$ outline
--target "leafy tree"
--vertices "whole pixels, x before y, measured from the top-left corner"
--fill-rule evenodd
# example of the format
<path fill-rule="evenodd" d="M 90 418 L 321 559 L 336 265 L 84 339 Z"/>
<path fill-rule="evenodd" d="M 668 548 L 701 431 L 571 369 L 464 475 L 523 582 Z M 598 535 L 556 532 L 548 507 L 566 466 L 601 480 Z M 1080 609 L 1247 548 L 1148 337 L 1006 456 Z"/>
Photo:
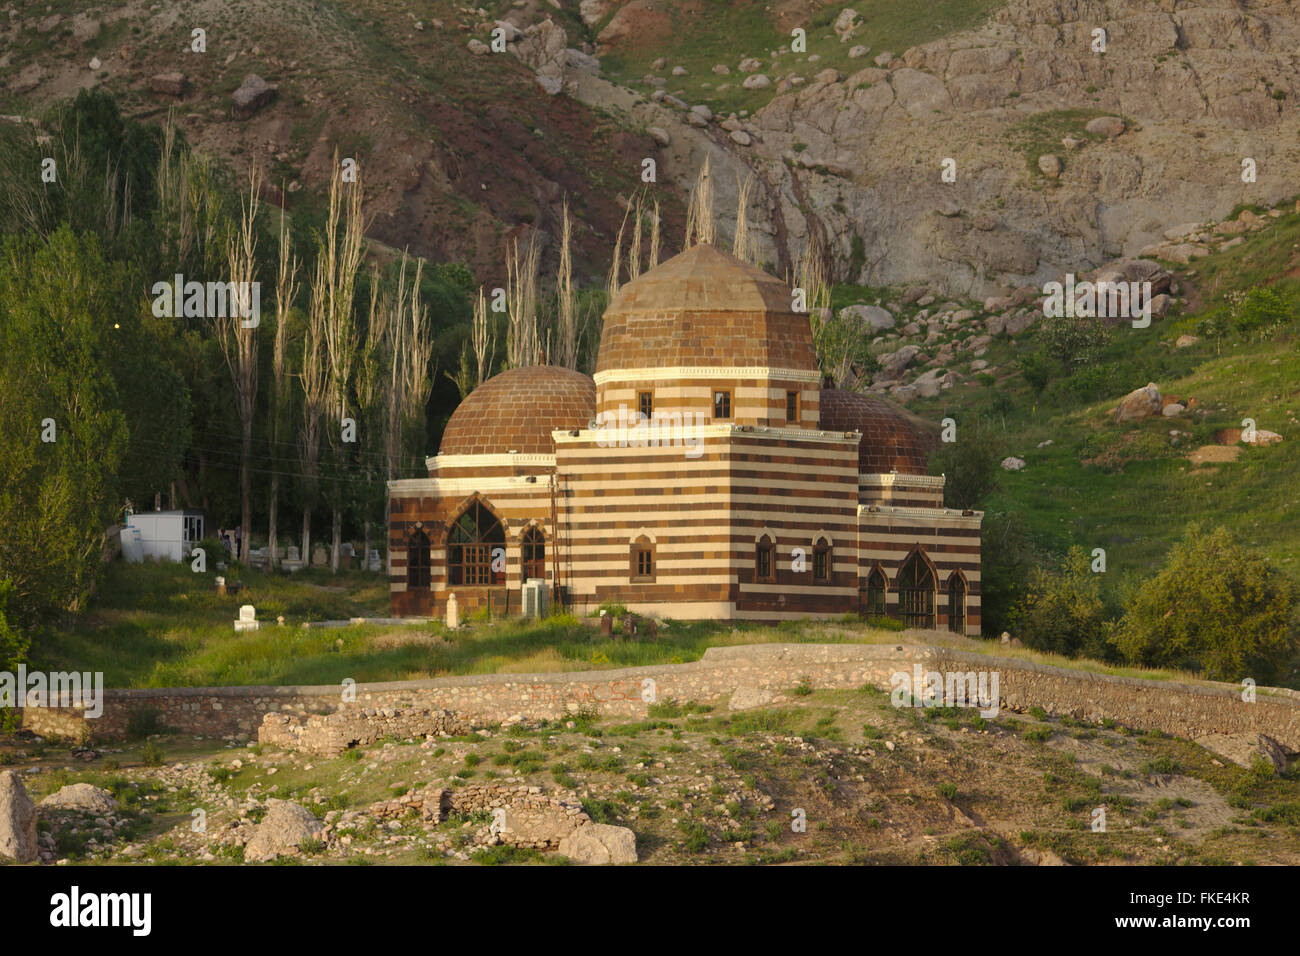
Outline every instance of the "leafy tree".
<path fill-rule="evenodd" d="M 999 434 L 983 420 L 976 419 L 968 424 L 958 426 L 957 441 L 943 443 L 929 456 L 929 469 L 932 475 L 942 474 L 946 477 L 944 493 L 945 503 L 950 508 L 973 509 L 995 488 L 999 477 L 999 466 L 1004 444 Z"/>
<path fill-rule="evenodd" d="M 1033 545 L 1022 517 L 1017 512 L 987 512 L 983 520 L 981 530 L 981 615 L 985 634 L 998 634 L 1012 626 L 1012 610 L 1024 600 L 1031 570 L 1041 562 Z"/>
<path fill-rule="evenodd" d="M 29 645 L 29 641 L 22 633 L 11 626 L 6 617 L 6 609 L 14 589 L 11 580 L 0 580 L 0 671 L 12 672 L 18 664 L 25 661 Z"/>
<path fill-rule="evenodd" d="M 1248 676 L 1263 683 L 1288 675 L 1300 647 L 1292 620 L 1297 598 L 1295 585 L 1277 569 L 1269 565 L 1263 553 L 1240 545 L 1223 526 L 1209 529 L 1198 523 L 1191 525 L 1172 550 L 1164 567 L 1137 590 L 1127 606 L 1124 619 L 1112 642 L 1127 661 L 1146 666 L 1167 666 L 1203 672 L 1208 678 L 1235 681 Z"/>
<path fill-rule="evenodd" d="M 79 610 L 93 587 L 104 542 L 104 527 L 114 519 L 117 499 L 117 474 L 128 439 L 127 423 L 106 355 L 112 312 L 121 305 L 110 298 L 111 281 L 94 237 L 79 238 L 63 226 L 46 241 L 35 237 L 9 239 L 0 255 L 0 439 L 6 452 L 0 458 L 0 577 L 11 582 L 5 618 L 21 627 L 33 626 L 62 612 Z"/>
<path fill-rule="evenodd" d="M 1076 545 L 1069 550 L 1060 568 L 1036 567 L 1030 573 L 1024 597 L 1012 614 L 1013 633 L 1029 647 L 1069 656 L 1083 655 L 1104 658 L 1108 650 L 1106 643 L 1108 621 L 1098 576 L 1091 571 L 1089 555 L 1080 547 Z"/>

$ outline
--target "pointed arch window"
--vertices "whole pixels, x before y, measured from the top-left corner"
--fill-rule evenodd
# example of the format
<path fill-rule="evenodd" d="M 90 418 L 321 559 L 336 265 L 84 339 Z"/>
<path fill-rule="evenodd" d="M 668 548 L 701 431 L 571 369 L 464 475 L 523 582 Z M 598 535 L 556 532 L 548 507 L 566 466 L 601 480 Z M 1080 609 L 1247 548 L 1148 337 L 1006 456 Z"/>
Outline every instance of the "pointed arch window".
<path fill-rule="evenodd" d="M 960 634 L 965 634 L 966 628 L 966 604 L 967 588 L 965 579 L 955 571 L 950 577 L 947 583 L 948 613 L 948 627 L 950 631 Z"/>
<path fill-rule="evenodd" d="M 813 573 L 814 583 L 830 584 L 832 577 L 832 545 L 828 539 L 821 537 L 814 543 L 813 556 Z"/>
<path fill-rule="evenodd" d="M 505 585 L 505 531 L 498 518 L 479 501 L 474 501 L 452 525 L 448 535 L 448 582 L 455 586 L 484 586 Z"/>
<path fill-rule="evenodd" d="M 775 543 L 769 535 L 763 534 L 758 540 L 756 547 L 755 564 L 755 580 L 759 582 L 775 582 L 775 570 L 776 566 Z"/>
<path fill-rule="evenodd" d="M 429 536 L 421 529 L 416 529 L 409 536 L 407 547 L 407 589 L 429 589 L 431 581 L 431 554 Z"/>
<path fill-rule="evenodd" d="M 935 579 L 932 571 L 919 552 L 914 552 L 900 569 L 898 586 L 899 596 L 899 609 L 904 621 L 908 626 L 920 628 L 933 628 L 935 624 Z"/>
<path fill-rule="evenodd" d="M 883 573 L 878 567 L 872 569 L 865 582 L 865 592 L 863 606 L 863 613 L 870 617 L 883 617 L 886 613 L 886 603 L 887 583 Z"/>

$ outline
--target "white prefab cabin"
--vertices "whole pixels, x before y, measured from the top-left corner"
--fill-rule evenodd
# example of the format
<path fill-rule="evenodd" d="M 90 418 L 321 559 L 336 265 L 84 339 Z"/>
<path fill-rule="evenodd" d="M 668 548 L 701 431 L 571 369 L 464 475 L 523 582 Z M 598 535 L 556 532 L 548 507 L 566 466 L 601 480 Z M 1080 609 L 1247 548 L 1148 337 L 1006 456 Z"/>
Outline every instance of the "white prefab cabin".
<path fill-rule="evenodd" d="M 121 536 L 123 555 L 128 562 L 137 563 L 145 559 L 180 561 L 187 560 L 191 551 L 204 536 L 204 515 L 202 511 L 190 510 L 146 511 L 130 515 Z"/>

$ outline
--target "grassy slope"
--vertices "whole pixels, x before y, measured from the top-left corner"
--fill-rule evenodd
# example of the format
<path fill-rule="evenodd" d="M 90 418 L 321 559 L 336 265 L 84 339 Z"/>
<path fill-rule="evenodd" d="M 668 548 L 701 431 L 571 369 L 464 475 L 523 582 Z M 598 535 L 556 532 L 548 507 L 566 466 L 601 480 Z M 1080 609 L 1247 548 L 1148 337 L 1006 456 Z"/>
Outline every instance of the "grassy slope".
<path fill-rule="evenodd" d="M 992 415 L 1004 437 L 1004 452 L 1024 458 L 1029 466 L 1017 473 L 1004 472 L 985 510 L 1020 513 L 1040 546 L 1059 553 L 1074 544 L 1107 549 L 1109 574 L 1122 583 L 1148 576 L 1189 522 L 1199 520 L 1226 525 L 1244 541 L 1261 548 L 1283 569 L 1300 579 L 1300 437 L 1295 428 L 1300 407 L 1300 355 L 1295 347 L 1300 326 L 1295 322 L 1258 342 L 1231 336 L 1218 342 L 1206 338 L 1191 348 L 1174 349 L 1174 339 L 1190 331 L 1231 292 L 1269 284 L 1291 302 L 1300 298 L 1300 283 L 1294 275 L 1300 241 L 1300 215 L 1289 213 L 1238 247 L 1175 269 L 1195 312 L 1183 315 L 1179 308 L 1144 331 L 1120 326 L 1101 363 L 1112 373 L 1105 397 L 1092 401 L 1036 402 L 1031 390 L 1015 370 L 1015 355 L 1035 349 L 1033 334 L 1012 341 L 1001 335 L 984 358 L 1000 368 L 996 382 L 983 384 L 970 375 L 967 361 L 950 366 L 969 377 L 938 399 L 914 401 L 911 408 L 935 420 L 952 414 L 959 423 L 976 415 Z M 1124 393 L 1154 380 L 1163 394 L 1195 398 L 1208 413 L 1115 426 L 1110 413 Z M 1237 463 L 1195 468 L 1184 457 L 1192 448 L 1213 443 L 1216 430 L 1239 427 L 1246 417 L 1287 439 L 1269 448 L 1243 447 Z M 1193 433 L 1173 443 L 1170 429 Z"/>
<path fill-rule="evenodd" d="M 973 27 L 1000 4 L 999 0 L 938 0 L 920 5 L 913 0 L 878 0 L 867 6 L 858 6 L 860 26 L 852 39 L 842 44 L 831 29 L 844 4 L 811 5 L 811 14 L 784 11 L 781 16 L 755 2 L 704 0 L 668 5 L 673 27 L 670 37 L 661 43 L 616 48 L 602 56 L 603 70 L 616 81 L 633 88 L 651 90 L 642 81 L 656 57 L 666 57 L 667 90 L 692 103 L 707 103 L 717 112 L 758 109 L 774 96 L 775 85 L 762 90 L 743 90 L 738 64 L 745 57 L 758 58 L 773 83 L 790 71 L 809 80 L 819 71 L 833 67 L 847 74 L 872 65 L 874 57 L 888 50 L 900 55 L 910 47 Z M 790 30 L 797 26 L 807 30 L 807 53 L 780 55 L 775 66 L 769 54 L 791 44 Z M 865 58 L 849 59 L 848 52 L 855 45 L 867 45 L 871 50 Z M 685 77 L 671 77 L 667 71 L 678 64 L 689 71 Z M 732 72 L 724 77 L 712 73 L 713 65 L 726 64 Z M 820 55 L 820 61 L 807 63 L 807 55 Z M 606 25 L 611 17 L 595 26 L 594 35 Z M 726 84 L 729 88 L 720 92 L 717 87 Z"/>

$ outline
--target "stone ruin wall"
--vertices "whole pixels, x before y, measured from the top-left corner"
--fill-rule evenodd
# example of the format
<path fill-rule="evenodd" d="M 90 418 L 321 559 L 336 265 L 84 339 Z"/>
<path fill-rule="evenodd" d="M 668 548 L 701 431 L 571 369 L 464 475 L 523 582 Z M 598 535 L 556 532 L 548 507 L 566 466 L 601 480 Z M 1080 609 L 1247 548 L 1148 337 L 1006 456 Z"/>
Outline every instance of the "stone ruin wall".
<path fill-rule="evenodd" d="M 700 661 L 684 664 L 574 673 L 446 677 L 428 680 L 355 685 L 355 703 L 343 703 L 340 687 L 248 687 L 106 690 L 103 716 L 90 722 L 69 709 L 32 709 L 23 711 L 24 727 L 42 735 L 110 739 L 124 735 L 132 711 L 154 711 L 162 723 L 185 733 L 253 739 L 268 712 L 296 719 L 305 727 L 311 716 L 342 712 L 336 723 L 321 722 L 323 741 L 366 711 L 448 711 L 470 722 L 492 723 L 515 719 L 559 719 L 590 708 L 605 716 L 644 717 L 648 708 L 646 680 L 653 681 L 654 699 L 721 703 L 739 689 L 782 692 L 804 681 L 817 689 L 850 689 L 869 684 L 888 690 L 892 673 L 914 668 L 998 671 L 1002 707 L 1017 711 L 1034 707 L 1093 721 L 1107 718 L 1139 730 L 1155 730 L 1190 739 L 1209 733 L 1264 733 L 1293 753 L 1300 752 L 1300 693 L 1259 687 L 1256 703 L 1245 703 L 1236 685 L 1190 684 L 1109 676 L 1036 664 L 1030 661 L 916 645 L 810 645 L 765 644 L 707 649 Z M 379 734 L 402 735 L 396 724 Z"/>

